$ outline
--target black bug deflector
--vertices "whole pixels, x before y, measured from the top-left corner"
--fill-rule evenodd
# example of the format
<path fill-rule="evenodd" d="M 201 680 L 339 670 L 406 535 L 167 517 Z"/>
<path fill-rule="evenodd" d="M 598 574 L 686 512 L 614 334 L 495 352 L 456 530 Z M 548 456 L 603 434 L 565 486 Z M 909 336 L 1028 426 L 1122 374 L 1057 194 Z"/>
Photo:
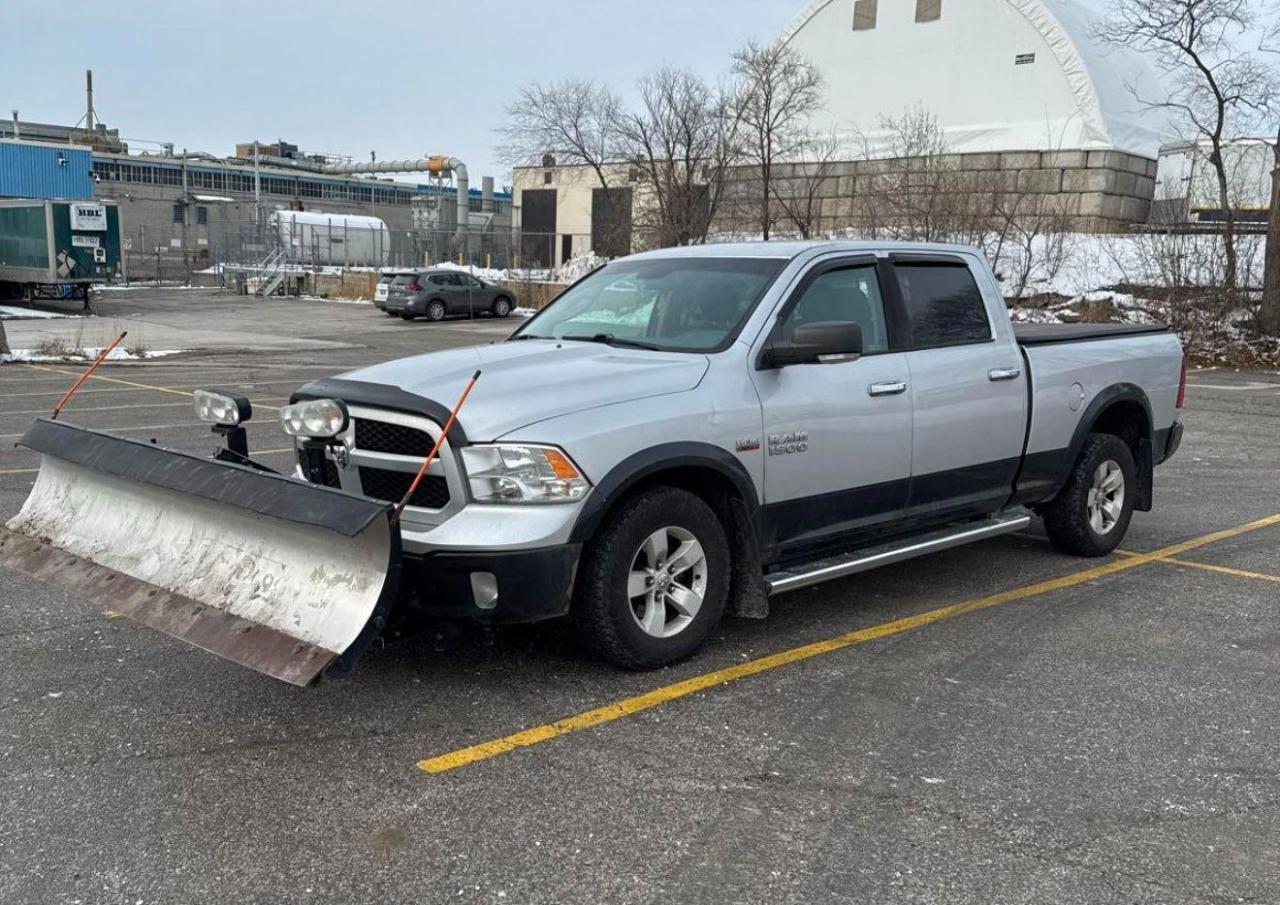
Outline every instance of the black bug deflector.
<path fill-rule="evenodd" d="M 43 454 L 39 477 L 21 512 L 0 533 L 0 563 L 28 576 L 54 584 L 182 640 L 292 684 L 307 685 L 327 669 L 346 671 L 381 630 L 397 593 L 401 561 L 399 532 L 388 504 L 239 465 L 218 462 L 43 418 L 32 425 L 20 444 Z"/>

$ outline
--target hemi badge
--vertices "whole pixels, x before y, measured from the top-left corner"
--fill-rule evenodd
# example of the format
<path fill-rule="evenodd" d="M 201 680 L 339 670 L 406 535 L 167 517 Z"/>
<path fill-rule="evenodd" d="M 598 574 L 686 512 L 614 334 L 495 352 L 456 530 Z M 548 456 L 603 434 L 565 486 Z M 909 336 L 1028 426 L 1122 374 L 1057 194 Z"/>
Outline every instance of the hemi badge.
<path fill-rule="evenodd" d="M 735 448 L 737 452 L 745 452 L 756 451 L 761 448 L 761 442 L 757 439 L 745 439 L 736 441 Z"/>

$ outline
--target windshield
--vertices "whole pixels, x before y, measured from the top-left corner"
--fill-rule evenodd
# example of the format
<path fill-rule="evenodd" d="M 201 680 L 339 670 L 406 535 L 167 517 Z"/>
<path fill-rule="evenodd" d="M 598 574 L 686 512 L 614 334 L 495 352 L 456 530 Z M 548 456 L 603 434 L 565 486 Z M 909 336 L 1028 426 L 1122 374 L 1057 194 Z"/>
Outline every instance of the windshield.
<path fill-rule="evenodd" d="M 670 351 L 707 352 L 726 348 L 786 262 L 773 259 L 725 258 L 668 258 L 619 262 L 608 265 L 569 289 L 516 333 L 513 339 L 537 338 L 606 341 Z"/>

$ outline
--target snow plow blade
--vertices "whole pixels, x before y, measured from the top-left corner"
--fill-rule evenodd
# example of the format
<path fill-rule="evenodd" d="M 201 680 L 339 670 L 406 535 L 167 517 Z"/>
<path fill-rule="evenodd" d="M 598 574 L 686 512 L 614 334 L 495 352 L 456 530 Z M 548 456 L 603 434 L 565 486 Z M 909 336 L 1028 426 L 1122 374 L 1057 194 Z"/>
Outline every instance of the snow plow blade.
<path fill-rule="evenodd" d="M 245 466 L 211 460 L 43 418 L 30 427 L 20 444 L 43 454 L 38 479 L 21 511 L 0 533 L 0 565 L 61 588 L 188 643 L 291 684 L 307 686 L 327 670 L 345 673 L 380 632 L 396 596 L 401 562 L 399 533 L 389 504 Z"/>

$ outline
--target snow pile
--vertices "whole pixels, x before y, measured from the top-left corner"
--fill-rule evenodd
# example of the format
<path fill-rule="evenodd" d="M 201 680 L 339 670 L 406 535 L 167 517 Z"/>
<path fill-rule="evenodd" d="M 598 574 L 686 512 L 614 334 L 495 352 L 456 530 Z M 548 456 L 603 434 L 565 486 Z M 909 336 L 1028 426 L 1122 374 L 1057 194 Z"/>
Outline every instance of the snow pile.
<path fill-rule="evenodd" d="M 1064 233 L 1037 236 L 1023 247 L 990 239 L 985 246 L 1007 297 L 1025 297 L 1047 294 L 1073 296 L 1117 286 L 1215 287 L 1223 285 L 1225 254 L 1221 237 L 1209 235 L 1162 235 L 1158 234 L 1104 235 Z M 1265 236 L 1245 235 L 1237 238 L 1240 285 L 1260 288 L 1264 271 Z"/>
<path fill-rule="evenodd" d="M 85 348 L 62 354 L 53 354 L 31 349 L 14 349 L 6 355 L 0 355 L 0 363 L 57 363 L 93 362 L 101 352 L 101 348 Z M 188 350 L 131 351 L 118 347 L 104 359 L 111 362 L 124 361 L 136 361 L 163 358 L 183 353 Z"/>
<path fill-rule="evenodd" d="M 0 305 L 0 319 L 45 319 L 78 317 L 81 315 L 54 312 L 31 308 Z"/>

